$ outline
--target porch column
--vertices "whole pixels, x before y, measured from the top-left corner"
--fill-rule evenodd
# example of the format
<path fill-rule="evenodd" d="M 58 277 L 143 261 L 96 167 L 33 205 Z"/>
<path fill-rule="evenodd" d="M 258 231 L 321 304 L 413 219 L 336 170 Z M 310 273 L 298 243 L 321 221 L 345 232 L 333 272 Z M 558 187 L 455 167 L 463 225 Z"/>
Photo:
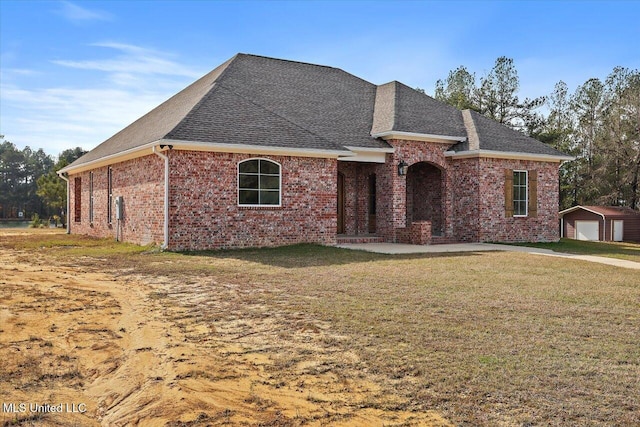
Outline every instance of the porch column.
<path fill-rule="evenodd" d="M 399 176 L 397 166 L 401 159 L 394 153 L 389 153 L 386 157 L 386 162 L 379 165 L 378 184 L 380 190 L 378 198 L 379 202 L 379 206 L 377 210 L 377 219 L 378 232 L 386 241 L 393 242 L 397 242 L 396 229 L 406 228 L 406 176 Z"/>

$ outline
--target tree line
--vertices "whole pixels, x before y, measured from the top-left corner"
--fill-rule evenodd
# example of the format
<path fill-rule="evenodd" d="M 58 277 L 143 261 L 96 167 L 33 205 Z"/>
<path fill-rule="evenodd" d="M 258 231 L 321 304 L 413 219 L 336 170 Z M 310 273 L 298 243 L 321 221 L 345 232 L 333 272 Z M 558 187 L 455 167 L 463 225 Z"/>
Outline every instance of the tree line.
<path fill-rule="evenodd" d="M 479 79 L 463 65 L 449 72 L 447 77 L 436 82 L 434 97 L 460 109 L 472 109 L 505 125 L 524 133 L 574 157 L 575 160 L 563 163 L 560 169 L 560 209 L 578 205 L 603 205 L 626 206 L 640 210 L 640 71 L 616 66 L 606 79 L 591 78 L 571 93 L 566 83 L 560 81 L 556 84 L 552 93 L 534 98 L 521 99 L 518 95 L 520 87 L 519 77 L 512 58 L 499 57 L 490 71 Z"/>
<path fill-rule="evenodd" d="M 35 214 L 42 218 L 51 218 L 55 216 L 64 219 L 66 206 L 66 183 L 56 175 L 56 171 L 71 163 L 86 152 L 79 147 L 62 151 L 57 159 L 45 153 L 42 149 L 34 150 L 27 146 L 20 151 L 12 142 L 5 140 L 4 136 L 0 135 L 0 219 L 18 219 L 31 220 Z"/>

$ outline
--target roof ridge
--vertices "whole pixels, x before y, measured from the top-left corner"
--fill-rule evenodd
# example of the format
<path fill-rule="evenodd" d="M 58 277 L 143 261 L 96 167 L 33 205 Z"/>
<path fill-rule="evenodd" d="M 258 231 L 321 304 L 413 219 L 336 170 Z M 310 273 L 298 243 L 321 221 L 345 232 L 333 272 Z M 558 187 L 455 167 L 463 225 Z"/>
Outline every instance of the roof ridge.
<path fill-rule="evenodd" d="M 266 59 L 277 61 L 300 64 L 332 69 L 338 70 L 343 72 L 347 72 L 339 68 L 326 65 L 317 64 L 309 62 L 293 60 L 278 58 L 255 54 L 243 53 L 238 53 L 233 57 L 241 56 L 246 57 L 250 57 Z"/>
<path fill-rule="evenodd" d="M 303 65 L 316 67 L 334 70 L 348 75 L 352 77 L 368 84 L 372 86 L 378 86 L 373 83 L 363 78 L 344 70 L 342 68 L 325 65 L 302 61 L 278 58 L 261 55 L 245 53 L 239 53 L 234 56 L 258 58 L 276 61 Z"/>
<path fill-rule="evenodd" d="M 393 85 L 393 104 L 392 119 L 391 130 L 395 130 L 397 122 L 398 116 L 399 106 L 400 100 L 398 87 L 400 83 L 398 80 L 394 80 L 391 82 Z"/>
<path fill-rule="evenodd" d="M 236 60 L 240 54 L 236 54 L 230 58 L 221 65 L 227 64 L 217 77 L 211 84 L 211 86 L 204 94 L 182 118 L 162 137 L 165 138 L 177 129 L 184 121 L 188 117 L 193 113 L 191 112 L 198 110 L 209 97 L 211 93 L 215 91 L 216 87 L 220 85 L 223 78 L 229 69 Z M 215 69 L 210 72 L 206 74 L 201 79 L 214 72 L 214 71 L 220 67 L 216 67 Z M 175 96 L 186 90 L 189 86 L 175 95 Z M 199 79 L 191 85 L 196 84 Z"/>

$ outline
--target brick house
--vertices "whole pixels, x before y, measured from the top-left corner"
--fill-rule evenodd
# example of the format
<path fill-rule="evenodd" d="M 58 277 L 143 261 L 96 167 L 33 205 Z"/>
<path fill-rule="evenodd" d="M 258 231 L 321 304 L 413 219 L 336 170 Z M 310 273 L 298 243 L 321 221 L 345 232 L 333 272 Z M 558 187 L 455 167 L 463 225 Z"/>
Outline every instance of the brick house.
<path fill-rule="evenodd" d="M 542 143 L 469 110 L 460 111 L 395 81 L 378 86 L 336 68 L 243 54 L 238 54 L 59 172 L 68 183 L 69 232 L 120 239 L 141 244 L 158 243 L 171 250 L 183 250 L 280 245 L 303 242 L 332 245 L 340 241 L 375 241 L 419 243 L 506 241 L 554 241 L 558 239 L 558 164 L 571 158 Z"/>

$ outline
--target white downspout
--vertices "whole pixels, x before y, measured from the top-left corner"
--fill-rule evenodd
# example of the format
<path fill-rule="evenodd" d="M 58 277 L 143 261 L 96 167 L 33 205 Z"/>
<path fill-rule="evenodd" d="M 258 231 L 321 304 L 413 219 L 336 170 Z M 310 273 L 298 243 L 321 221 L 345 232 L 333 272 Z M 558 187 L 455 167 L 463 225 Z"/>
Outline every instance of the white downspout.
<path fill-rule="evenodd" d="M 169 157 L 161 153 L 156 150 L 156 146 L 153 146 L 153 153 L 160 157 L 160 158 L 164 160 L 164 226 L 164 241 L 161 247 L 162 251 L 163 250 L 167 249 L 169 241 Z"/>
<path fill-rule="evenodd" d="M 66 210 L 67 234 L 70 234 L 71 230 L 70 223 L 71 225 L 70 216 L 70 201 L 69 188 L 70 184 L 69 183 L 69 178 L 65 177 L 63 173 L 57 172 L 57 175 L 66 182 L 66 194 L 67 192 L 66 199 L 66 206 Z"/>

